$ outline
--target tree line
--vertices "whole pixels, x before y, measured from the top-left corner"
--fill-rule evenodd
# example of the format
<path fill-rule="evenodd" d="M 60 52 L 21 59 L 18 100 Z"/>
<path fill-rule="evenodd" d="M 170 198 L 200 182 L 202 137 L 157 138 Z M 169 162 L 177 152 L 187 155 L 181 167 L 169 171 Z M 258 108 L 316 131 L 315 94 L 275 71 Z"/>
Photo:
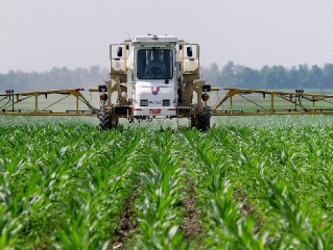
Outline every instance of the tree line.
<path fill-rule="evenodd" d="M 261 89 L 295 89 L 299 88 L 308 89 L 333 89 L 333 64 L 325 64 L 323 68 L 316 65 L 310 67 L 306 64 L 293 67 L 289 69 L 282 66 L 264 66 L 260 70 L 229 62 L 220 69 L 216 63 L 212 63 L 209 68 L 201 68 L 202 77 L 210 84 L 221 88 L 226 87 L 252 88 Z M 108 69 L 95 65 L 88 69 L 82 68 L 71 70 L 65 67 L 61 68 L 54 67 L 49 71 L 39 73 L 37 72 L 10 71 L 4 74 L 0 74 L 0 92 L 2 93 L 9 89 L 13 89 L 16 91 L 27 91 L 53 89 L 59 89 L 83 87 L 91 87 L 103 84 L 102 79 L 108 79 Z"/>
<path fill-rule="evenodd" d="M 263 66 L 260 70 L 240 65 L 237 65 L 233 62 L 229 62 L 219 70 L 217 63 L 213 63 L 207 68 L 203 68 L 201 71 L 203 78 L 208 80 L 209 84 L 220 87 L 236 87 L 243 88 L 266 89 L 297 89 L 301 88 L 306 89 L 333 89 L 333 64 L 329 63 L 325 64 L 323 68 L 316 65 L 310 67 L 306 64 L 295 66 L 289 69 L 282 66 Z"/>
<path fill-rule="evenodd" d="M 102 79 L 107 80 L 108 78 L 108 69 L 105 68 L 101 69 L 100 66 L 95 65 L 88 69 L 82 68 L 78 68 L 74 70 L 71 70 L 66 67 L 60 68 L 53 67 L 50 71 L 42 72 L 41 73 L 35 72 L 31 72 L 15 71 L 11 70 L 5 74 L 0 74 L 0 93 L 6 92 L 4 91 L 12 88 L 15 92 L 55 89 L 60 89 L 88 87 L 92 87 L 97 86 L 103 83 Z"/>

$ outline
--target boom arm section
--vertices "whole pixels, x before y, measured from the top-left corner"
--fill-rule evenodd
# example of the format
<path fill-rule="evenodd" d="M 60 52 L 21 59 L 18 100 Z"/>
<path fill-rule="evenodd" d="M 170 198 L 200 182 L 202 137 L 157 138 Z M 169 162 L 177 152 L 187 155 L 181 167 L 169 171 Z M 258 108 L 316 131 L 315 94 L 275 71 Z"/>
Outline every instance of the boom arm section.
<path fill-rule="evenodd" d="M 37 91 L 19 92 L 15 94 L 13 90 L 9 90 L 4 94 L 0 94 L 0 115 L 37 116 L 93 116 L 98 113 L 98 109 L 95 108 L 92 102 L 92 92 L 98 92 L 98 88 L 91 88 L 87 89 L 81 88 L 73 88 L 71 89 L 57 89 L 41 91 Z M 90 94 L 90 99 L 83 93 L 86 93 Z M 80 107 L 79 103 L 83 103 L 84 109 Z"/>
<path fill-rule="evenodd" d="M 219 102 L 212 111 L 212 116 L 247 116 L 270 115 L 289 115 L 312 114 L 333 114 L 333 95 L 327 94 L 314 94 L 306 93 L 302 90 L 296 90 L 295 92 L 287 91 L 276 91 L 256 89 L 232 88 L 224 88 L 227 92 L 226 94 Z"/>

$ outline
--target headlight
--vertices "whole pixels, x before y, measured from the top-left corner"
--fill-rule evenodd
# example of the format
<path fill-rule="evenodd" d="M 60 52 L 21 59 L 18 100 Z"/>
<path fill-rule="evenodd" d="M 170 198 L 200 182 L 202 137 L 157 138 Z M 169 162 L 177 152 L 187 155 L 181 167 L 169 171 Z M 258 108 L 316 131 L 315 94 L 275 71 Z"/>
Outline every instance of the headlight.
<path fill-rule="evenodd" d="M 170 100 L 163 100 L 163 106 L 170 106 Z"/>
<path fill-rule="evenodd" d="M 202 98 L 203 101 L 207 101 L 209 99 L 209 95 L 207 94 L 202 94 L 201 98 Z"/>
<path fill-rule="evenodd" d="M 143 106 L 148 106 L 148 100 L 140 100 L 140 105 Z"/>

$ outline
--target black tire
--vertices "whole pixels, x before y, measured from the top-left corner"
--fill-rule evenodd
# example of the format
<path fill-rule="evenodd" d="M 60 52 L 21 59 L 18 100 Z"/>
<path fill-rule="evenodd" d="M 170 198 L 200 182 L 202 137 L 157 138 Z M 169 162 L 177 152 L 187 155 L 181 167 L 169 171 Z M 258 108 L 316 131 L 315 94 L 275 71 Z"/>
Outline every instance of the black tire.
<path fill-rule="evenodd" d="M 111 128 L 111 116 L 108 114 L 102 109 L 101 109 L 98 115 L 99 123 L 99 127 L 100 131 L 110 130 Z"/>
<path fill-rule="evenodd" d="M 210 128 L 210 124 L 211 112 L 210 108 L 206 108 L 206 110 L 205 108 L 203 114 L 198 116 L 198 129 L 202 131 L 205 131 L 209 129 Z"/>

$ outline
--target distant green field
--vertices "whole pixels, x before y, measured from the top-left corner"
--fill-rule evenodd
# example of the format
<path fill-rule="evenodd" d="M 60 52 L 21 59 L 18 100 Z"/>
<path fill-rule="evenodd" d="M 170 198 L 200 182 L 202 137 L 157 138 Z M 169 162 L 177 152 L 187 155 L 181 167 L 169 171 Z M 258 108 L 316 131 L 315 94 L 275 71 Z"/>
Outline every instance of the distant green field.
<path fill-rule="evenodd" d="M 177 131 L 169 130 L 162 132 L 153 124 L 124 125 L 118 130 L 99 132 L 96 118 L 14 117 L 0 117 L 0 249 L 333 249 L 333 243 L 332 147 L 333 141 L 332 116 L 312 116 L 224 117 L 214 117 L 214 126 L 206 132 L 181 128 Z"/>

